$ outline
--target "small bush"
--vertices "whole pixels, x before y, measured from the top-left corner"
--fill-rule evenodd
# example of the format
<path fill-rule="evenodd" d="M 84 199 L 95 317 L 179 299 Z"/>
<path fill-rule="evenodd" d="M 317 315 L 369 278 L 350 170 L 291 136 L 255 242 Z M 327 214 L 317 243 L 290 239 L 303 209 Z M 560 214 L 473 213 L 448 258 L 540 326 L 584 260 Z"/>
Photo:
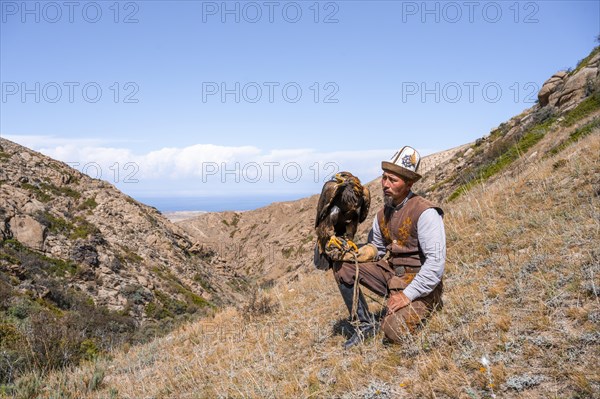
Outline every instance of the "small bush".
<path fill-rule="evenodd" d="M 86 238 L 91 235 L 100 233 L 100 230 L 93 224 L 89 222 L 83 218 L 76 218 L 77 224 L 73 229 L 69 237 L 74 240 L 80 238 Z"/>
<path fill-rule="evenodd" d="M 83 210 L 91 210 L 96 208 L 98 204 L 97 203 L 95 200 L 95 197 L 91 198 L 89 198 L 84 201 L 78 208 L 78 209 Z"/>
<path fill-rule="evenodd" d="M 272 298 L 264 294 L 264 291 L 255 289 L 254 288 L 247 304 L 243 307 L 244 317 L 248 318 L 270 314 L 276 312 L 279 306 Z"/>
<path fill-rule="evenodd" d="M 39 201 L 44 203 L 48 202 L 54 198 L 50 195 L 46 193 L 38 187 L 34 185 L 27 183 L 21 183 L 21 188 L 31 191 L 34 195 Z"/>
<path fill-rule="evenodd" d="M 40 189 L 47 191 L 51 193 L 56 196 L 66 196 L 70 197 L 74 199 L 78 199 L 82 196 L 80 193 L 68 187 L 57 187 L 50 183 L 40 183 Z"/>
<path fill-rule="evenodd" d="M 35 214 L 34 217 L 39 223 L 47 227 L 51 233 L 59 234 L 63 234 L 67 235 L 71 233 L 74 228 L 73 224 L 60 217 L 52 215 L 50 212 L 44 211 L 40 211 Z"/>

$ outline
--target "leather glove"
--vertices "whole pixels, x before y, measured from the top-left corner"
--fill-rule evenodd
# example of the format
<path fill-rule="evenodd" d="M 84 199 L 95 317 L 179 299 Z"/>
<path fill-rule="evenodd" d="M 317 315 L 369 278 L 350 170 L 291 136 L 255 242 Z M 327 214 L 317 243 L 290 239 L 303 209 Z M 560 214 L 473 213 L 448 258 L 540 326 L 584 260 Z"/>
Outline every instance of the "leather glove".
<path fill-rule="evenodd" d="M 378 253 L 377 247 L 373 244 L 369 243 L 360 247 L 357 254 L 347 253 L 344 255 L 342 260 L 347 261 L 354 261 L 354 255 L 356 255 L 356 259 L 359 263 L 370 262 L 374 260 L 377 257 Z"/>

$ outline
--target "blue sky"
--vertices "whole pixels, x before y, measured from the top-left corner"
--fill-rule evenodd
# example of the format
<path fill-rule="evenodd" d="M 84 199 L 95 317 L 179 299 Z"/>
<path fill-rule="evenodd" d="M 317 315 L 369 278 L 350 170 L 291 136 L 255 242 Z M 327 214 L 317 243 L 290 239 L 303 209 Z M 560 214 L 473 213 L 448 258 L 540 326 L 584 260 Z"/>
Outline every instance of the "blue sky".
<path fill-rule="evenodd" d="M 380 162 L 408 143 L 426 154 L 474 141 L 510 117 L 533 105 L 540 87 L 554 72 L 572 67 L 591 50 L 600 31 L 599 1 L 414 2 L 410 1 L 214 1 L 50 2 L 1 0 L 0 5 L 0 80 L 2 84 L 0 135 L 73 165 L 94 177 L 103 178 L 135 198 L 220 197 L 246 195 L 295 198 L 319 192 L 324 179 L 337 170 L 350 170 L 367 182 L 379 174 Z"/>

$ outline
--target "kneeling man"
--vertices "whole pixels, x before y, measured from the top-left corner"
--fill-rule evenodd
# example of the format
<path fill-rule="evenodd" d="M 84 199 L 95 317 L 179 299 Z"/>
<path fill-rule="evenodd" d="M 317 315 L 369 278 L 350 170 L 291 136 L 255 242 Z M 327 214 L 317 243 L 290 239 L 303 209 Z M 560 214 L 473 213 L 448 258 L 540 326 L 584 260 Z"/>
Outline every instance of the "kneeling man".
<path fill-rule="evenodd" d="M 368 243 L 360 248 L 358 256 L 359 263 L 358 282 L 380 296 L 388 297 L 387 312 L 381 323 L 381 328 L 389 341 L 398 343 L 403 335 L 413 333 L 431 312 L 442 305 L 442 277 L 445 265 L 446 245 L 442 209 L 411 191 L 412 185 L 422 177 L 417 172 L 421 157 L 415 149 L 405 146 L 393 156 L 391 161 L 382 161 L 382 186 L 384 197 L 384 207 L 378 212 L 369 235 Z M 352 336 L 345 342 L 344 347 L 349 348 L 376 334 L 379 328 L 368 308 L 365 298 L 360 291 L 355 314 L 360 324 Z M 344 301 L 350 313 L 352 309 L 356 271 L 355 262 L 347 260 L 334 263 L 334 274 Z"/>

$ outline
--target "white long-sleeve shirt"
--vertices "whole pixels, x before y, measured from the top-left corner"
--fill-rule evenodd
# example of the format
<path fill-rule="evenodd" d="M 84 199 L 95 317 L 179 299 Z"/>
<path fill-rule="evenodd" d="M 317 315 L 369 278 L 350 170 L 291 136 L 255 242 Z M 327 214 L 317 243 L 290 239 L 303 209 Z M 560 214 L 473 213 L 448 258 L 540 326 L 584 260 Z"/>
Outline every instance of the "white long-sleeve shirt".
<path fill-rule="evenodd" d="M 442 217 L 434 208 L 429 208 L 422 213 L 417 222 L 418 239 L 420 247 L 425 257 L 425 262 L 422 266 L 419 272 L 408 286 L 403 291 L 406 296 L 412 301 L 420 297 L 423 297 L 431 293 L 440 282 L 445 268 L 446 248 L 445 230 Z M 385 255 L 386 249 L 381 232 L 377 217 L 375 217 L 372 229 L 369 234 L 368 241 L 377 247 L 379 258 Z"/>

